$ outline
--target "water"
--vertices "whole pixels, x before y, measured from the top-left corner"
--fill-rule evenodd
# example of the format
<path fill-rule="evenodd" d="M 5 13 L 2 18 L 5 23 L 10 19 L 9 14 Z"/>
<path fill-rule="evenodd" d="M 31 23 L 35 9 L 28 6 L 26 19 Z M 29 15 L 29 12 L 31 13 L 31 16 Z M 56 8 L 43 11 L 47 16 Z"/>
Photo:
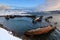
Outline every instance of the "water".
<path fill-rule="evenodd" d="M 13 19 L 6 20 L 4 17 L 0 17 L 0 24 L 3 24 L 4 27 L 8 28 L 10 30 L 12 31 L 12 30 L 20 34 L 21 37 L 24 34 L 24 32 L 26 32 L 28 30 L 36 29 L 36 28 L 45 27 L 45 26 L 50 25 L 44 21 L 41 23 L 34 24 L 32 23 L 32 19 L 30 18 L 23 17 L 23 18 L 18 18 L 17 17 Z M 56 26 L 58 29 L 60 29 L 60 14 L 56 14 L 56 15 L 45 15 L 44 17 L 46 17 L 46 16 L 53 16 L 53 19 L 52 19 L 52 24 L 53 22 L 57 22 Z M 53 38 L 51 38 L 51 36 L 53 37 L 54 36 L 54 39 L 55 39 L 55 37 L 56 37 L 57 39 L 60 40 L 58 39 L 60 37 L 59 31 L 56 30 L 56 31 L 53 32 L 50 36 L 49 38 L 51 38 L 51 40 L 52 40 Z M 54 36 L 54 33 L 56 36 Z M 58 35 L 57 34 L 58 34 Z M 52 35 L 53 35 L 53 36 Z M 58 37 L 57 37 L 58 36 Z"/>

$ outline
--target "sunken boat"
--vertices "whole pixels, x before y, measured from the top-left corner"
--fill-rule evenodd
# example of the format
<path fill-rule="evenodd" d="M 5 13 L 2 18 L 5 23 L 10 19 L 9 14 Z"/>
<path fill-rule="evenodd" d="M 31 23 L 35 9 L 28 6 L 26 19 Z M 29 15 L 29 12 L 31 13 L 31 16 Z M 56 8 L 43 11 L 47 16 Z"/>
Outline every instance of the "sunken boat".
<path fill-rule="evenodd" d="M 49 22 L 46 22 L 45 17 L 40 19 L 42 20 L 41 22 L 36 22 L 34 25 L 33 20 L 34 19 L 35 20 L 34 18 L 40 17 L 41 16 L 31 15 L 22 15 L 24 16 L 18 15 L 1 15 L 0 18 L 1 22 L 0 20 L 0 27 L 5 29 L 10 32 L 12 32 L 12 35 L 20 38 L 24 40 L 60 40 L 60 31 L 59 33 L 60 30 L 56 28 L 56 24 L 58 24 L 51 19 L 50 18 Z M 38 19 L 37 18 L 36 21 L 40 20 Z M 48 19 L 47 18 L 47 20 L 48 20 Z M 50 23 L 50 21 L 51 21 L 51 22 Z"/>

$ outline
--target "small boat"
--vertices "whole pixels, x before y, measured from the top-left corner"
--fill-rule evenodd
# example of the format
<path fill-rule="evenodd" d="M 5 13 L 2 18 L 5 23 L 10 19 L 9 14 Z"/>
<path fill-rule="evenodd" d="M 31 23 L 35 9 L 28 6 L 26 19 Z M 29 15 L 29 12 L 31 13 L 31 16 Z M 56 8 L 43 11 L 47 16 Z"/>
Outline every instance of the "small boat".
<path fill-rule="evenodd" d="M 38 40 L 42 39 L 40 40 L 44 39 L 51 40 L 49 39 L 53 40 L 57 40 L 55 39 L 60 40 L 58 39 L 60 36 L 59 32 L 58 32 L 55 30 L 56 28 L 48 23 L 44 21 L 39 23 L 34 24 L 32 23 L 32 19 L 30 18 L 28 18 L 24 16 L 25 17 L 20 18 L 22 17 L 17 17 L 16 19 L 16 17 L 13 19 L 6 20 L 4 17 L 0 17 L 0 21 L 1 19 L 0 23 L 0 27 L 5 29 L 10 32 L 12 32 L 12 35 L 18 37 L 22 39 L 23 37 L 23 40 L 25 35 L 25 38 L 33 40 L 30 38 L 34 38 L 34 40 L 37 39 L 35 40 L 39 39 Z M 30 17 L 30 16 L 29 15 L 29 17 Z M 19 21 L 18 22 L 18 20 L 19 20 Z M 44 37 L 44 35 L 45 35 L 45 36 Z M 57 36 L 54 36 L 55 35 Z"/>

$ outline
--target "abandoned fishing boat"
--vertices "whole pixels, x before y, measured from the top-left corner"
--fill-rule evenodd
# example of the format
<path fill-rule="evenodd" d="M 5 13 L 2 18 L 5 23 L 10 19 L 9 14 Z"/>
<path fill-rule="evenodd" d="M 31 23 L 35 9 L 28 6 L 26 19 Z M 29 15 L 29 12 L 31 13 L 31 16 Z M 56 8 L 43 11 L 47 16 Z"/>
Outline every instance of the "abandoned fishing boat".
<path fill-rule="evenodd" d="M 25 16 L 27 17 L 23 16 L 25 17 L 18 16 L 20 17 L 15 17 L 14 19 L 10 19 L 13 18 L 8 16 L 9 20 L 8 19 L 7 21 L 5 17 L 0 17 L 0 21 L 1 19 L 0 23 L 0 27 L 5 29 L 10 32 L 12 32 L 12 35 L 16 36 L 24 40 L 26 39 L 27 40 L 31 39 L 32 40 L 38 40 L 36 39 L 41 40 L 59 40 L 60 35 L 59 32 L 57 32 L 56 28 L 53 24 L 49 23 L 44 20 L 41 21 L 43 22 L 38 22 L 34 24 L 33 25 L 32 21 L 34 19 L 28 18 L 33 16 L 27 16 L 29 17 Z M 35 17 L 35 16 L 34 15 L 34 17 Z M 43 19 L 43 18 L 42 17 L 42 19 Z"/>

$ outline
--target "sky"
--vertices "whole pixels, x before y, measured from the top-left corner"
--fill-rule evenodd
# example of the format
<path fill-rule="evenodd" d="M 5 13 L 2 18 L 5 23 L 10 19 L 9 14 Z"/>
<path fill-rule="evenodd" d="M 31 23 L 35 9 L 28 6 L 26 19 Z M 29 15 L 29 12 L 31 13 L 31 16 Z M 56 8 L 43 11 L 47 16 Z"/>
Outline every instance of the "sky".
<path fill-rule="evenodd" d="M 3 4 L 4 4 L 12 6 L 23 7 L 34 7 L 38 5 L 38 4 L 42 4 L 46 1 L 44 0 L 0 0 L 0 3 Z"/>
<path fill-rule="evenodd" d="M 9 9 L 11 7 L 25 7 L 32 8 L 36 8 L 37 11 L 47 11 L 56 10 L 60 10 L 60 0 L 0 0 L 0 8 L 7 9 Z M 12 36 L 9 34 L 8 34 L 6 30 L 2 29 L 0 29 L 0 40 L 21 40 L 17 38 Z"/>
<path fill-rule="evenodd" d="M 60 0 L 45 0 L 45 3 L 42 5 L 38 5 L 37 7 L 38 11 L 43 11 L 41 10 L 46 11 L 44 10 L 49 11 L 56 10 L 60 10 Z"/>
<path fill-rule="evenodd" d="M 0 8 L 6 8 L 15 7 L 19 7 L 17 8 L 21 7 L 32 8 L 34 8 L 38 11 L 47 11 L 56 10 L 60 10 L 60 0 L 0 0 Z"/>
<path fill-rule="evenodd" d="M 60 10 L 60 0 L 0 0 L 0 7 L 3 8 L 4 8 L 17 7 L 19 8 L 20 7 L 33 8 L 34 8 L 38 11 L 47 11 L 56 10 Z"/>

